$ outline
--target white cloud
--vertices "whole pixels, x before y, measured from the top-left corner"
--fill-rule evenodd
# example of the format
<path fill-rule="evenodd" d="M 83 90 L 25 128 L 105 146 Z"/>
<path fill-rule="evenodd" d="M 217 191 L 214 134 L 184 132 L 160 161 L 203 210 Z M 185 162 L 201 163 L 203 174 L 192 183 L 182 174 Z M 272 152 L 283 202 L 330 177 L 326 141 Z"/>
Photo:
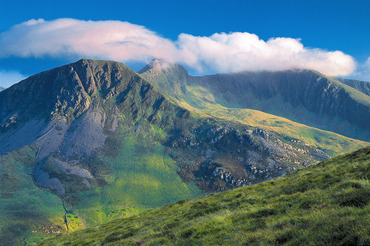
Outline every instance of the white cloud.
<path fill-rule="evenodd" d="M 285 38 L 272 38 L 267 41 L 260 39 L 257 35 L 244 32 L 226 33 L 216 33 L 208 37 L 201 37 L 188 34 L 180 34 L 176 41 L 171 41 L 144 27 L 126 22 L 116 21 L 85 21 L 73 19 L 60 19 L 49 21 L 35 19 L 13 26 L 10 30 L 0 34 L 0 57 L 15 56 L 25 57 L 56 56 L 75 56 L 87 58 L 110 59 L 126 62 L 133 61 L 141 61 L 146 62 L 153 58 L 163 58 L 173 62 L 182 63 L 200 71 L 214 70 L 218 72 L 233 72 L 245 70 L 279 70 L 293 68 L 305 68 L 314 69 L 325 74 L 334 76 L 350 74 L 355 68 L 355 63 L 352 57 L 340 51 L 328 51 L 320 49 L 311 49 L 304 47 L 299 39 Z"/>
<path fill-rule="evenodd" d="M 286 38 L 273 38 L 266 41 L 259 39 L 257 35 L 246 33 L 218 33 L 208 37 L 197 37 L 186 34 L 181 34 L 177 42 L 179 47 L 183 54 L 183 61 L 191 66 L 205 67 L 209 66 L 221 72 L 233 72 L 245 70 L 281 70 L 293 68 L 306 68 L 313 69 L 328 75 L 346 75 L 351 73 L 355 67 L 355 63 L 352 57 L 340 51 L 329 52 L 319 49 L 306 49 L 298 39 Z"/>
<path fill-rule="evenodd" d="M 16 71 L 8 71 L 0 70 L 0 86 L 6 88 L 26 78 L 26 76 Z"/>
<path fill-rule="evenodd" d="M 24 57 L 56 56 L 71 55 L 76 55 L 89 58 L 96 58 L 126 61 L 134 60 L 139 61 L 148 60 L 154 57 L 162 57 L 170 60 L 176 50 L 172 42 L 141 26 L 119 21 L 84 21 L 72 19 L 59 19 L 51 21 L 40 20 L 31 20 L 12 27 L 9 31 L 3 32 L 0 36 L 0 56 L 5 57 L 10 55 Z"/>
<path fill-rule="evenodd" d="M 370 82 L 370 57 L 368 57 L 366 61 L 363 63 L 358 64 L 356 71 L 352 74 L 350 75 L 352 76 L 346 76 L 349 78 L 357 79 L 359 80 L 366 81 Z"/>

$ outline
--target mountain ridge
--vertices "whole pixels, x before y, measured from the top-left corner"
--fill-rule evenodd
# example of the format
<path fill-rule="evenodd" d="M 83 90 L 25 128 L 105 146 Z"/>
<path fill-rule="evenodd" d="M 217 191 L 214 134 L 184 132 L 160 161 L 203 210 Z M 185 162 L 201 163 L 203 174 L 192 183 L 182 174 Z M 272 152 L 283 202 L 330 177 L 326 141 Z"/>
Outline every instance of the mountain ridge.
<path fill-rule="evenodd" d="M 369 96 L 370 96 L 370 82 L 366 81 L 362 81 L 350 79 L 338 78 L 337 76 L 335 79 L 357 90 Z"/>
<path fill-rule="evenodd" d="M 367 141 L 370 136 L 368 122 L 370 115 L 370 97 L 338 81 L 314 71 L 302 69 L 273 72 L 246 72 L 199 76 L 191 76 L 183 72 L 176 78 L 177 71 L 185 70 L 181 65 L 171 65 L 163 68 L 152 66 L 152 73 L 149 66 L 139 71 L 145 78 L 157 85 L 161 89 L 167 91 L 171 88 L 168 84 L 178 84 L 178 87 L 185 88 L 181 90 L 173 90 L 169 94 L 174 97 L 188 103 L 194 107 L 200 109 L 214 105 L 229 108 L 244 108 L 256 110 L 286 118 L 296 122 L 322 129 L 335 132 L 342 135 Z M 196 99 L 190 90 L 196 90 L 198 97 L 204 95 L 203 99 Z M 189 88 L 188 93 L 185 87 Z"/>
<path fill-rule="evenodd" d="M 2 234 L 0 240 L 14 244 L 23 238 L 30 243 L 57 232 L 94 226 L 103 222 L 133 214 L 151 207 L 155 207 L 185 199 L 197 197 L 207 193 L 235 188 L 268 180 L 328 158 L 328 154 L 316 147 L 297 139 L 225 119 L 203 115 L 180 106 L 178 102 L 123 64 L 114 61 L 83 60 L 37 74 L 7 89 L 0 94 L 0 123 L 1 127 L 0 144 L 0 183 L 0 200 L 0 230 L 8 233 Z M 29 222 L 36 220 L 30 212 L 22 215 L 12 209 L 15 203 L 26 212 L 32 207 L 33 214 L 48 213 L 38 217 L 37 223 L 44 228 L 58 228 L 52 231 L 37 229 L 36 224 Z M 44 199 L 45 195 L 54 198 L 47 198 L 57 204 L 52 208 Z"/>

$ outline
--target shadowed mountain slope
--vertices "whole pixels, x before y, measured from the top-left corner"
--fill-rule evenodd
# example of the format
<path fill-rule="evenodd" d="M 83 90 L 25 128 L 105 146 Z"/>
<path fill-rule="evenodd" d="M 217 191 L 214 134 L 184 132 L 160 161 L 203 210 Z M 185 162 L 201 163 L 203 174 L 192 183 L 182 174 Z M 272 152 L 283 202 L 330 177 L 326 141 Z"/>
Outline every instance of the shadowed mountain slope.
<path fill-rule="evenodd" d="M 352 80 L 352 79 L 334 78 L 337 80 L 365 94 L 369 96 L 370 96 L 370 82 L 364 81 Z"/>
<path fill-rule="evenodd" d="M 369 96 L 363 94 L 334 80 L 312 71 L 306 70 L 290 70 L 292 71 L 274 72 L 246 73 L 223 75 L 214 75 L 198 78 L 197 83 L 211 90 L 217 95 L 222 97 L 230 106 L 257 109 L 280 116 L 283 116 L 302 123 L 315 126 L 340 133 L 341 128 L 330 124 L 325 125 L 325 121 L 320 122 L 319 118 L 332 119 L 347 122 L 351 125 L 365 130 L 367 134 L 363 137 L 369 138 L 370 100 Z M 310 118 L 312 114 L 315 118 Z M 305 111 L 308 111 L 305 116 Z"/>

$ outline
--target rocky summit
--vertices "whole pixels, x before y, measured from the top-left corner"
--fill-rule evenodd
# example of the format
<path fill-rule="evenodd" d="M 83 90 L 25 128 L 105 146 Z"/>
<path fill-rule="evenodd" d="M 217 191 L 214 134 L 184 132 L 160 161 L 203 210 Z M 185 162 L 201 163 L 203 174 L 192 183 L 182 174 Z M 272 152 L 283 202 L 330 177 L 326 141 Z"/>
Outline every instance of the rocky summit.
<path fill-rule="evenodd" d="M 342 92 L 342 86 L 321 75 L 314 76 L 311 71 L 296 71 L 273 75 L 248 75 L 247 87 L 242 87 L 241 74 L 192 77 L 180 66 L 161 61 L 153 62 L 137 73 L 117 61 L 83 60 L 34 75 L 0 92 L 0 241 L 10 244 L 32 243 L 52 235 L 88 227 L 177 201 L 198 197 L 202 195 L 263 182 L 311 165 L 342 152 L 360 148 L 368 143 L 289 121 L 283 113 L 271 122 L 271 115 L 253 111 L 267 123 L 251 124 L 244 116 L 248 113 L 242 109 L 252 105 L 246 95 L 252 95 L 258 106 L 266 99 L 270 103 L 277 100 L 289 108 L 296 103 L 302 110 L 303 119 L 316 114 L 334 122 L 345 112 L 342 124 L 353 124 L 355 134 L 368 131 L 368 127 L 363 121 L 368 119 L 369 102 L 363 93 L 347 89 Z M 311 98 L 318 90 L 322 82 L 328 85 L 320 103 Z M 297 86 L 291 78 L 287 86 L 280 85 L 285 77 L 302 79 L 302 83 Z M 283 91 L 277 91 L 279 87 L 297 91 L 292 98 L 286 98 Z M 256 87 L 255 79 L 262 77 L 266 80 L 266 90 Z M 286 123 L 291 124 L 291 128 L 302 134 L 296 134 L 281 127 Z M 341 95 L 348 104 L 342 104 L 338 101 L 328 102 Z M 227 90 L 224 76 L 233 82 Z M 320 84 L 305 85 L 307 78 Z M 306 103 L 302 102 L 305 98 L 312 101 Z M 307 94 L 302 98 L 300 90 Z M 239 111 L 240 115 L 235 114 L 236 107 Z M 325 136 L 325 142 L 318 136 Z M 360 110 L 363 115 L 355 115 Z"/>

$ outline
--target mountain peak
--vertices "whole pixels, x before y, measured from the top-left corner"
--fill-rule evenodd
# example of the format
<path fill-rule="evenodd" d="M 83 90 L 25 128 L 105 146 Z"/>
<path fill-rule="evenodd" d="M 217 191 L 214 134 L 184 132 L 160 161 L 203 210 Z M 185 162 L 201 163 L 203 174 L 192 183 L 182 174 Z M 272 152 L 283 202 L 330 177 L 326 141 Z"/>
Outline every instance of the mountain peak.
<path fill-rule="evenodd" d="M 129 83 L 137 82 L 143 80 L 134 71 L 123 64 L 119 62 L 100 60 L 82 59 L 78 61 L 33 75 L 8 89 L 1 92 L 0 103 L 0 132 L 4 133 L 10 129 L 10 125 L 17 127 L 26 122 L 35 118 L 48 120 L 63 117 L 71 121 L 87 110 L 94 99 L 100 97 L 106 99 L 113 97 L 122 92 Z M 16 119 L 11 120 L 12 115 L 16 115 Z"/>
<path fill-rule="evenodd" d="M 155 58 L 147 64 L 144 68 L 141 69 L 136 73 L 143 74 L 149 71 L 157 73 L 165 71 L 174 71 L 184 73 L 187 75 L 188 74 L 184 67 L 176 63 L 171 62 L 167 60 L 160 58 Z"/>
<path fill-rule="evenodd" d="M 179 98 L 180 95 L 186 91 L 187 82 L 190 76 L 184 67 L 178 64 L 169 62 L 169 61 L 162 59 L 154 59 L 144 67 L 137 72 L 139 74 L 154 85 L 161 90 L 166 94 L 176 98 Z"/>
<path fill-rule="evenodd" d="M 157 68 L 166 69 L 170 67 L 174 66 L 177 64 L 168 61 L 164 59 L 160 58 L 156 58 L 152 60 L 148 65 L 152 67 L 153 68 Z"/>

